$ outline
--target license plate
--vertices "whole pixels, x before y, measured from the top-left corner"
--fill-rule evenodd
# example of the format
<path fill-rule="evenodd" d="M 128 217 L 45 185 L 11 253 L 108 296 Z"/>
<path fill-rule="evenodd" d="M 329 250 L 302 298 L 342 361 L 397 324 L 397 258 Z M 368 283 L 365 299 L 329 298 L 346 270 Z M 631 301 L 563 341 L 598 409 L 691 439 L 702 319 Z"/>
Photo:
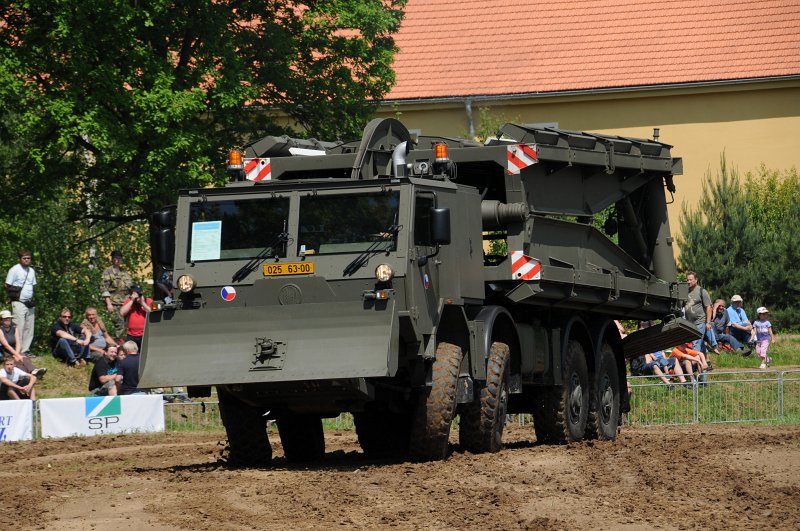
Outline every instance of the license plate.
<path fill-rule="evenodd" d="M 266 264 L 263 265 L 263 272 L 264 276 L 299 275 L 306 275 L 314 273 L 314 264 L 311 262 L 298 262 L 296 263 L 288 263 Z"/>

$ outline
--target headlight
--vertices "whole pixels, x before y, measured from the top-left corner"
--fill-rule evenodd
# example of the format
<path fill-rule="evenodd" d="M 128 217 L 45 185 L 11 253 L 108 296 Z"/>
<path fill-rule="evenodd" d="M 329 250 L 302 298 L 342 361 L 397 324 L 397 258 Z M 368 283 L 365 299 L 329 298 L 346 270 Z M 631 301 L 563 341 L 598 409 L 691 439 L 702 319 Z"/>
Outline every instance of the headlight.
<path fill-rule="evenodd" d="M 375 275 L 378 281 L 383 282 L 387 282 L 392 279 L 393 275 L 393 271 L 390 265 L 386 264 L 380 264 L 375 271 Z"/>
<path fill-rule="evenodd" d="M 188 275 L 181 275 L 177 281 L 177 285 L 180 291 L 184 293 L 187 293 L 193 290 L 194 286 L 194 281 L 192 277 Z"/>

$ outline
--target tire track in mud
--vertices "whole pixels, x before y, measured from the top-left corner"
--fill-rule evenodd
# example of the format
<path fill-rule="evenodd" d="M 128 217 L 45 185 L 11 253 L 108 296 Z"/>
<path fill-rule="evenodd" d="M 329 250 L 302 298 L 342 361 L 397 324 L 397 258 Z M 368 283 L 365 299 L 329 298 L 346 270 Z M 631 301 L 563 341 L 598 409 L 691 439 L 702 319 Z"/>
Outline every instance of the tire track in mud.
<path fill-rule="evenodd" d="M 21 529 L 198 529 L 202 530 L 363 528 L 430 529 L 484 528 L 519 529 L 570 529 L 588 526 L 599 529 L 654 527 L 668 529 L 797 529 L 800 525 L 800 426 L 703 426 L 624 430 L 615 442 L 592 441 L 559 446 L 536 445 L 531 428 L 508 425 L 505 434 L 508 447 L 499 453 L 476 455 L 460 451 L 451 439 L 451 457 L 445 462 L 420 463 L 367 460 L 360 451 L 354 432 L 326 432 L 327 455 L 324 461 L 307 467 L 286 464 L 276 434 L 270 434 L 276 457 L 268 469 L 228 469 L 219 459 L 225 441 L 222 434 L 137 435 L 86 439 L 43 440 L 2 445 L 4 466 L 0 468 L 0 505 L 5 515 L 16 515 Z"/>

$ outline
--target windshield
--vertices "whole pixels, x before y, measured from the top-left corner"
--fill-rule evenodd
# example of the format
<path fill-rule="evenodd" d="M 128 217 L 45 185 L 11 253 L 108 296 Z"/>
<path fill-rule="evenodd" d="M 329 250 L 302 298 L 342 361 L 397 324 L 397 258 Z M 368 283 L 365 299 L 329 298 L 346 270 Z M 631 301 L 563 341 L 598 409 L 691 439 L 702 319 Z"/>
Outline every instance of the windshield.
<path fill-rule="evenodd" d="M 264 252 L 270 245 L 275 245 L 276 236 L 284 231 L 289 212 L 289 198 L 260 198 L 256 199 L 192 203 L 190 210 L 190 235 L 188 260 L 192 262 L 214 260 L 251 259 Z M 267 249 L 270 254 L 285 256 L 285 249 Z"/>
<path fill-rule="evenodd" d="M 384 239 L 379 251 L 392 251 L 396 249 L 396 238 L 386 236 L 386 232 L 392 225 L 396 224 L 400 192 L 392 191 L 372 194 L 339 196 L 313 196 L 301 198 L 298 237 L 298 254 L 327 254 L 360 252 L 371 250 L 376 240 Z"/>

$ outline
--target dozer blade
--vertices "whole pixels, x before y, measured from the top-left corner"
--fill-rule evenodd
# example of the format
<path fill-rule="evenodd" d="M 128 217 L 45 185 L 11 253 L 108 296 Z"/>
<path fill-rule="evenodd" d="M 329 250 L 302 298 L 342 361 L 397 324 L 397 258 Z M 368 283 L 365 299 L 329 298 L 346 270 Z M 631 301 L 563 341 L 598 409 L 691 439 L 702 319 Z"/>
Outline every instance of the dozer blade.
<path fill-rule="evenodd" d="M 693 324 L 684 318 L 678 318 L 666 323 L 658 324 L 635 332 L 627 336 L 622 342 L 625 358 L 629 359 L 641 355 L 669 348 L 695 340 L 701 335 Z"/>

